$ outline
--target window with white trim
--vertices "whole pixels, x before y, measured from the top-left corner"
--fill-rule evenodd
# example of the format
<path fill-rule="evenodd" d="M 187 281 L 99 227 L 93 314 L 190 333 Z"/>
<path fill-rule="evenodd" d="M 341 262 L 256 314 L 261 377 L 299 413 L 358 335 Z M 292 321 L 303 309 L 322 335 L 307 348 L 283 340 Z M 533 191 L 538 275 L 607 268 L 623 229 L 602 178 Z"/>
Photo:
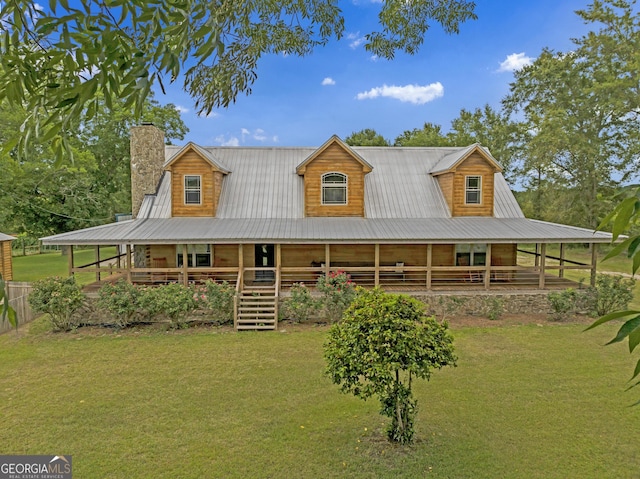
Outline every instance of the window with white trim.
<path fill-rule="evenodd" d="M 456 244 L 455 249 L 455 266 L 482 266 L 486 265 L 486 256 L 487 244 Z"/>
<path fill-rule="evenodd" d="M 322 176 L 322 205 L 347 205 L 347 176 L 341 173 L 333 172 L 331 173 L 327 173 Z"/>
<path fill-rule="evenodd" d="M 196 205 L 201 204 L 201 175 L 184 175 L 184 200 L 185 204 Z"/>
<path fill-rule="evenodd" d="M 471 176 L 465 176 L 465 204 L 481 204 L 481 197 L 482 177 L 478 175 Z"/>
<path fill-rule="evenodd" d="M 212 263 L 212 252 L 211 245 L 207 244 L 189 244 L 187 247 L 187 267 L 195 267 L 211 267 Z M 183 245 L 177 245 L 177 267 L 183 267 Z"/>

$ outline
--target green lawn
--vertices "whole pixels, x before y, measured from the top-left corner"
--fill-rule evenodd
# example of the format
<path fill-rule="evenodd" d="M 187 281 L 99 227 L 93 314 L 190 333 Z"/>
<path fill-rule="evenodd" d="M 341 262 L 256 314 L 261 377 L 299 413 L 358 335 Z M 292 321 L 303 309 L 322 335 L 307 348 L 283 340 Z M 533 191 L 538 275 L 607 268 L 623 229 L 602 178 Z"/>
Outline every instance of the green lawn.
<path fill-rule="evenodd" d="M 3 453 L 73 455 L 74 477 L 85 478 L 234 478 L 335 478 L 350 477 L 379 478 L 638 478 L 640 407 L 629 408 L 640 392 L 622 392 L 633 366 L 625 345 L 601 346 L 615 333 L 612 327 L 583 333 L 584 325 L 553 324 L 454 329 L 460 366 L 435 373 L 430 383 L 415 383 L 420 406 L 415 446 L 394 448 L 383 439 L 383 421 L 375 401 L 364 402 L 341 394 L 323 375 L 322 345 L 327 331 L 317 328 L 288 332 L 240 333 L 191 330 L 171 333 L 140 332 L 56 335 L 37 333 L 37 322 L 29 335 L 0 335 L 0 442 Z"/>
<path fill-rule="evenodd" d="M 36 255 L 13 257 L 14 281 L 19 281 L 30 282 L 52 276 L 57 276 L 68 277 L 68 256 L 62 256 L 60 252 L 49 253 Z M 74 260 L 76 265 L 79 266 L 90 263 L 95 262 L 95 251 L 92 249 L 74 251 Z M 76 275 L 77 281 L 81 284 L 87 284 L 95 281 L 95 273 L 81 273 Z M 101 258 L 114 256 L 117 253 L 114 247 L 101 248 Z"/>

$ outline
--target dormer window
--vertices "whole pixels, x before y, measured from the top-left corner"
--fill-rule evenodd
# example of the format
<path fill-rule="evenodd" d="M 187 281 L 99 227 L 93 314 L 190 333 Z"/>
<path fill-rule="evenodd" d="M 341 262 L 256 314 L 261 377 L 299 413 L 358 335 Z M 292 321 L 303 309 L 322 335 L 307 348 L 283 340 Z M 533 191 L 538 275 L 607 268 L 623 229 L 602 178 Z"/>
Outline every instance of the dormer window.
<path fill-rule="evenodd" d="M 322 205 L 347 205 L 347 176 L 341 173 L 332 172 L 322 175 Z"/>
<path fill-rule="evenodd" d="M 481 204 L 481 193 L 482 177 L 475 175 L 473 176 L 465 176 L 465 204 L 476 205 Z"/>
<path fill-rule="evenodd" d="M 201 175 L 184 175 L 184 198 L 185 204 L 190 205 L 201 205 Z"/>

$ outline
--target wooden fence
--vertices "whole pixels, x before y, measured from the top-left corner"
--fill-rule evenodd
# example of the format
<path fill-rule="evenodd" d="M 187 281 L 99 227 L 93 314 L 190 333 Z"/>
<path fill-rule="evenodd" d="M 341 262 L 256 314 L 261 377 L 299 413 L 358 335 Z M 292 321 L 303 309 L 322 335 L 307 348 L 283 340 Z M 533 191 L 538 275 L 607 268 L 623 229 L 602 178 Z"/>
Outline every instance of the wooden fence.
<path fill-rule="evenodd" d="M 7 286 L 10 306 L 16 311 L 19 325 L 22 325 L 36 319 L 28 303 L 28 296 L 32 290 L 31 284 L 26 282 L 7 282 Z M 12 329 L 11 324 L 7 321 L 0 323 L 0 334 Z"/>

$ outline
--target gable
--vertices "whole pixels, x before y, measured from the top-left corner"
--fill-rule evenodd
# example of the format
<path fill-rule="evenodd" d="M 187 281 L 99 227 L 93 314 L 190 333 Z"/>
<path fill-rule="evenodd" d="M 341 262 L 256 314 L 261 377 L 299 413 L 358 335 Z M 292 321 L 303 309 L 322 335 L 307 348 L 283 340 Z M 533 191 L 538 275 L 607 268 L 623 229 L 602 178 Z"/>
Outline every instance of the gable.
<path fill-rule="evenodd" d="M 219 165 L 215 164 L 198 149 L 189 144 L 177 154 L 165 165 L 165 169 L 171 173 L 171 217 L 183 217 L 216 216 L 217 209 L 221 192 L 223 175 L 229 172 L 225 170 L 221 170 Z"/>
<path fill-rule="evenodd" d="M 306 217 L 339 217 L 350 216 L 363 217 L 365 213 L 365 176 L 373 168 L 350 148 L 346 148 L 338 139 L 327 143 L 319 149 L 297 168 L 298 174 L 304 170 L 304 209 Z"/>

